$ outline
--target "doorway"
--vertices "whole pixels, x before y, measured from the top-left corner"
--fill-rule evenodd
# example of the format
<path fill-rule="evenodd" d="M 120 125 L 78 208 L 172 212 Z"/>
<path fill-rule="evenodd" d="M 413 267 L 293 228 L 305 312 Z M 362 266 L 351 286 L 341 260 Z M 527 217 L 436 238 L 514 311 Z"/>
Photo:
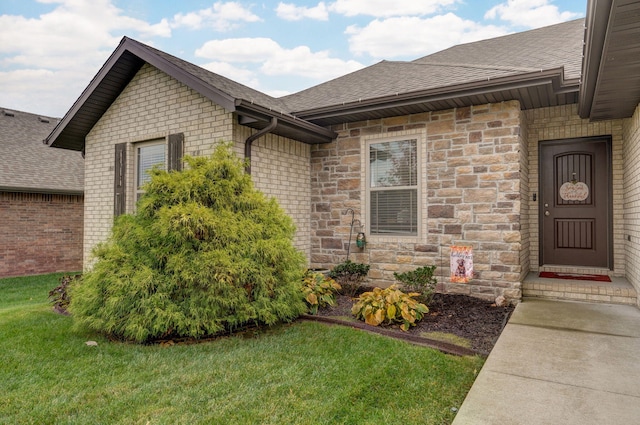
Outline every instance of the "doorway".
<path fill-rule="evenodd" d="M 564 140 L 545 141 L 540 143 L 540 220 L 540 265 L 562 265 L 580 267 L 612 268 L 612 206 L 611 137 L 596 137 Z"/>

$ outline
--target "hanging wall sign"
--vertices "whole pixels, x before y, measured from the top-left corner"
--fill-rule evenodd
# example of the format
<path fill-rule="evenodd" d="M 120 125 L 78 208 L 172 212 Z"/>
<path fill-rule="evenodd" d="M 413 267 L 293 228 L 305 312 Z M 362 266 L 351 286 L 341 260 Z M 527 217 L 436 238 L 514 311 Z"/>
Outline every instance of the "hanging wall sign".
<path fill-rule="evenodd" d="M 473 254 L 471 246 L 451 246 L 450 260 L 451 282 L 462 283 L 466 283 L 470 281 L 473 276 Z"/>
<path fill-rule="evenodd" d="M 559 194 L 562 199 L 566 201 L 583 201 L 587 199 L 589 195 L 589 188 L 584 182 L 569 181 L 562 184 L 559 190 Z"/>

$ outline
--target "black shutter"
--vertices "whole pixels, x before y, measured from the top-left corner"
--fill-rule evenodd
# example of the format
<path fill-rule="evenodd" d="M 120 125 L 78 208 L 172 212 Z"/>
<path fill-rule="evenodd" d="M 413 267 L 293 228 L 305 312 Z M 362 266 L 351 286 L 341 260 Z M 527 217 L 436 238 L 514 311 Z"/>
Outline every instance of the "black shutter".
<path fill-rule="evenodd" d="M 168 171 L 181 171 L 182 169 L 183 146 L 184 134 L 182 133 L 178 133 L 169 135 L 168 144 Z"/>
<path fill-rule="evenodd" d="M 125 213 L 126 207 L 126 159 L 127 143 L 120 143 L 115 145 L 114 188 L 114 217 Z"/>

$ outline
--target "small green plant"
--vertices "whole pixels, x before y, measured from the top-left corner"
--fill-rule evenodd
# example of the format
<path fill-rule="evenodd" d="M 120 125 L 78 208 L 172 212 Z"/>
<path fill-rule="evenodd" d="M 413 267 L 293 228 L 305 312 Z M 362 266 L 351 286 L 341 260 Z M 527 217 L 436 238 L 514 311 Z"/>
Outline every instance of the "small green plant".
<path fill-rule="evenodd" d="M 318 308 L 335 305 L 335 293 L 341 289 L 341 286 L 331 278 L 319 272 L 308 271 L 304 274 L 302 291 L 306 302 L 309 308 L 309 312 L 312 314 L 317 314 Z"/>
<path fill-rule="evenodd" d="M 423 318 L 424 314 L 428 313 L 428 307 L 414 298 L 419 293 L 405 293 L 398 289 L 396 284 L 384 289 L 379 288 L 375 288 L 371 291 L 361 294 L 352 308 L 352 314 L 357 318 L 372 326 L 377 326 L 381 324 L 400 324 L 400 329 L 406 331 Z"/>
<path fill-rule="evenodd" d="M 347 259 L 346 261 L 335 266 L 329 273 L 329 277 L 337 281 L 341 285 L 344 294 L 352 297 L 355 296 L 370 269 L 370 265 L 353 262 Z"/>
<path fill-rule="evenodd" d="M 55 288 L 50 291 L 48 297 L 51 303 L 53 304 L 54 310 L 63 314 L 68 314 L 67 309 L 69 305 L 70 301 L 69 290 L 70 285 L 75 281 L 79 280 L 81 276 L 79 273 L 75 275 L 63 275 L 59 280 L 59 285 Z"/>
<path fill-rule="evenodd" d="M 433 266 L 424 266 L 411 271 L 400 273 L 394 272 L 394 277 L 407 288 L 412 291 L 420 293 L 421 299 L 425 304 L 429 304 L 433 297 L 437 283 L 437 279 L 434 275 L 436 267 L 435 265 Z"/>

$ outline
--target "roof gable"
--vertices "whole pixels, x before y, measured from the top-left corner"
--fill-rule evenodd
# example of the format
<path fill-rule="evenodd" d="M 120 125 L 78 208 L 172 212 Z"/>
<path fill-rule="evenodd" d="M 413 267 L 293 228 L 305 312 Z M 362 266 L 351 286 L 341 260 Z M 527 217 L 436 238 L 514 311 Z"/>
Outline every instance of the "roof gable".
<path fill-rule="evenodd" d="M 85 137 L 145 63 L 149 64 L 164 72 L 229 111 L 241 115 L 241 123 L 259 129 L 266 127 L 273 116 L 277 116 L 280 124 L 273 132 L 288 137 L 297 137 L 309 143 L 320 143 L 329 141 L 336 136 L 333 132 L 310 123 L 300 122 L 286 112 L 282 102 L 265 94 L 161 51 L 124 36 L 119 45 L 60 122 L 46 139 L 51 146 L 74 150 L 83 150 Z"/>

